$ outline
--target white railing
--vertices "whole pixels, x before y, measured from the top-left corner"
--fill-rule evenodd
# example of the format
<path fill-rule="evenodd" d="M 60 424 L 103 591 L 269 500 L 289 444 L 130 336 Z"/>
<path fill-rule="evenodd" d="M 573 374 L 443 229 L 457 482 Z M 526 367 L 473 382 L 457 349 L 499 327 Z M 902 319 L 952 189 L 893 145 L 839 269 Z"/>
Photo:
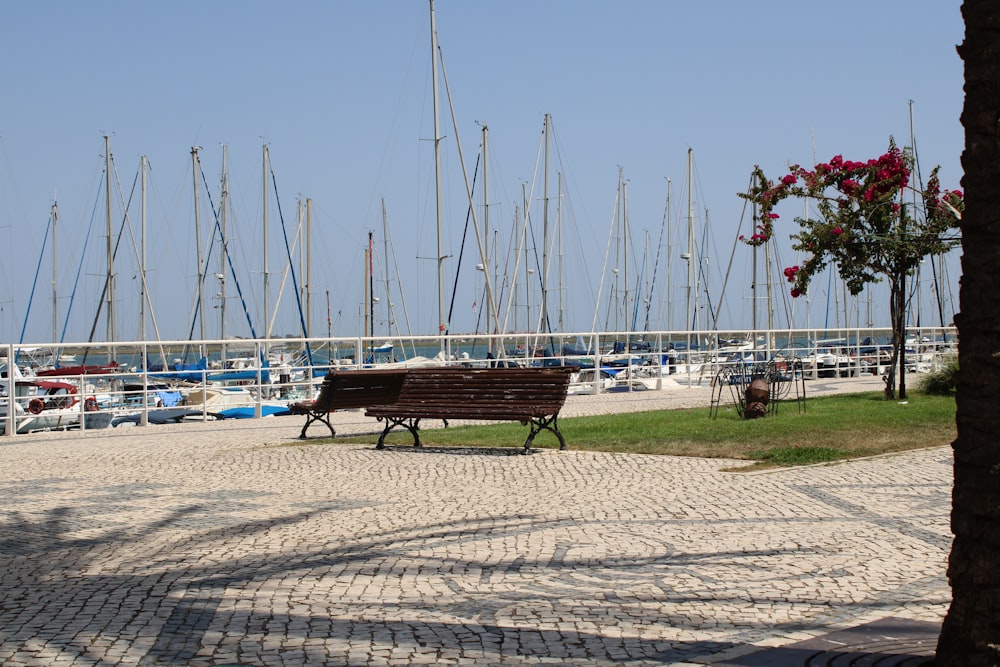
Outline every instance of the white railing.
<path fill-rule="evenodd" d="M 0 427 L 8 435 L 31 423 L 31 392 L 46 391 L 38 381 L 61 382 L 74 388 L 68 399 L 41 395 L 46 411 L 58 402 L 61 418 L 55 428 L 92 428 L 113 419 L 145 425 L 171 408 L 189 418 L 211 419 L 220 405 L 251 409 L 257 418 L 269 413 L 270 408 L 313 397 L 323 376 L 332 368 L 356 368 L 397 364 L 459 364 L 484 367 L 496 364 L 610 366 L 627 369 L 627 377 L 663 378 L 671 375 L 683 387 L 711 381 L 720 366 L 738 360 L 795 360 L 808 379 L 831 371 L 819 363 L 824 354 L 841 358 L 841 367 L 832 373 L 884 373 L 891 333 L 889 329 L 839 329 L 619 332 L 524 333 L 501 335 L 398 336 L 373 338 L 286 338 L 266 340 L 230 340 L 0 345 Z M 951 328 L 909 329 L 908 371 L 937 370 L 957 349 L 957 332 Z M 63 375 L 44 375 L 51 367 L 62 367 Z M 183 398 L 181 405 L 167 405 L 176 398 Z M 20 372 L 11 371 L 13 358 Z"/>

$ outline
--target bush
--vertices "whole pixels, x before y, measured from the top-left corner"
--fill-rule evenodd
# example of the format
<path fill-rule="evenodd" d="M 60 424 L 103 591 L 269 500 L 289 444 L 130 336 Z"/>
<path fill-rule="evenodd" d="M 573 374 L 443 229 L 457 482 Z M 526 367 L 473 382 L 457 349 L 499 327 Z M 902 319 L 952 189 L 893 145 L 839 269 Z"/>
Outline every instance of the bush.
<path fill-rule="evenodd" d="M 955 376 L 959 368 L 957 356 L 947 360 L 941 369 L 932 372 L 925 375 L 920 381 L 918 389 L 926 394 L 946 396 L 955 394 L 956 390 L 955 380 Z"/>

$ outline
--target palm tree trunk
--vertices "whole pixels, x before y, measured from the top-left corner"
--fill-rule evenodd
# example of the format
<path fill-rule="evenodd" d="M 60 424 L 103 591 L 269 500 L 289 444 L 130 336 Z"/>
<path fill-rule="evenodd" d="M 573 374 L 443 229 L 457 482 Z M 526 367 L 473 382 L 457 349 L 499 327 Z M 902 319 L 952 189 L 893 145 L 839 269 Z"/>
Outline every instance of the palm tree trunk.
<path fill-rule="evenodd" d="M 958 50 L 965 63 L 965 102 L 962 118 L 966 139 L 962 159 L 966 209 L 961 223 L 963 252 L 960 297 L 961 314 L 955 318 L 959 333 L 959 371 L 957 375 L 957 438 L 954 443 L 954 485 L 951 521 L 954 538 L 948 569 L 953 599 L 944 622 L 937 649 L 937 666 L 983 667 L 1000 665 L 1000 436 L 1000 410 L 997 405 L 1000 370 L 1000 154 L 1000 5 L 993 0 L 965 0 L 962 7 L 967 36 Z"/>

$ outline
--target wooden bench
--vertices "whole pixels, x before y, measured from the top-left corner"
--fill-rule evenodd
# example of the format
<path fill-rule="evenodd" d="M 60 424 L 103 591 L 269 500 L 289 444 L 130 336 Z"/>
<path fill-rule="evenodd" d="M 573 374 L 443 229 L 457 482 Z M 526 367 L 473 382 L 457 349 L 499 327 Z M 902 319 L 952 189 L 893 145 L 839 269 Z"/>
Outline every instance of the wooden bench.
<path fill-rule="evenodd" d="M 377 449 L 383 449 L 386 435 L 397 426 L 405 428 L 412 434 L 415 446 L 421 446 L 418 430 L 420 419 L 440 419 L 447 425 L 449 420 L 517 421 L 531 427 L 523 448 L 529 452 L 535 435 L 546 429 L 558 438 L 560 449 L 566 449 L 565 440 L 558 427 L 557 417 L 566 400 L 571 373 L 576 367 L 544 367 L 472 369 L 461 367 L 409 368 L 398 398 L 394 403 L 367 406 L 365 414 L 386 422 L 377 444 Z"/>
<path fill-rule="evenodd" d="M 305 439 L 308 428 L 317 421 L 326 424 L 330 430 L 332 436 L 336 435 L 335 430 L 330 421 L 328 414 L 338 409 L 358 408 L 394 402 L 398 399 L 404 378 L 407 372 L 405 369 L 368 369 L 364 370 L 332 370 L 325 377 L 318 395 L 314 400 L 292 403 L 288 406 L 292 414 L 306 414 L 306 420 L 299 437 Z"/>

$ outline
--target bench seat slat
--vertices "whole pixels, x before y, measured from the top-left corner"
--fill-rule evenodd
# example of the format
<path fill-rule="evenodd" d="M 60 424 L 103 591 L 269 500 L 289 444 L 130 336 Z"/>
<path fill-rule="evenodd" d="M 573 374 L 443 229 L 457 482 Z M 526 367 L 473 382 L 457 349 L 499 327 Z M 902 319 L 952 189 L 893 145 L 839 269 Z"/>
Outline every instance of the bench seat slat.
<path fill-rule="evenodd" d="M 469 369 L 458 367 L 409 369 L 397 401 L 381 405 L 366 406 L 366 415 L 387 420 L 377 448 L 382 448 L 386 434 L 396 426 L 403 426 L 412 432 L 415 445 L 419 446 L 418 426 L 421 419 L 496 421 L 518 421 L 532 426 L 525 448 L 529 449 L 534 436 L 541 430 L 550 430 L 559 438 L 561 447 L 565 449 L 565 442 L 555 420 L 566 399 L 572 367 Z"/>
<path fill-rule="evenodd" d="M 464 418 L 467 414 L 479 419 L 499 419 L 498 415 L 511 416 L 542 416 L 554 414 L 561 409 L 562 403 L 540 403 L 505 406 L 501 405 L 494 405 L 487 409 L 475 404 L 458 405 L 437 401 L 414 401 L 392 405 L 378 406 L 372 406 L 366 409 L 368 415 L 379 417 L 405 414 L 410 417 L 424 412 L 427 416 L 436 415 L 453 415 L 453 418 Z"/>

